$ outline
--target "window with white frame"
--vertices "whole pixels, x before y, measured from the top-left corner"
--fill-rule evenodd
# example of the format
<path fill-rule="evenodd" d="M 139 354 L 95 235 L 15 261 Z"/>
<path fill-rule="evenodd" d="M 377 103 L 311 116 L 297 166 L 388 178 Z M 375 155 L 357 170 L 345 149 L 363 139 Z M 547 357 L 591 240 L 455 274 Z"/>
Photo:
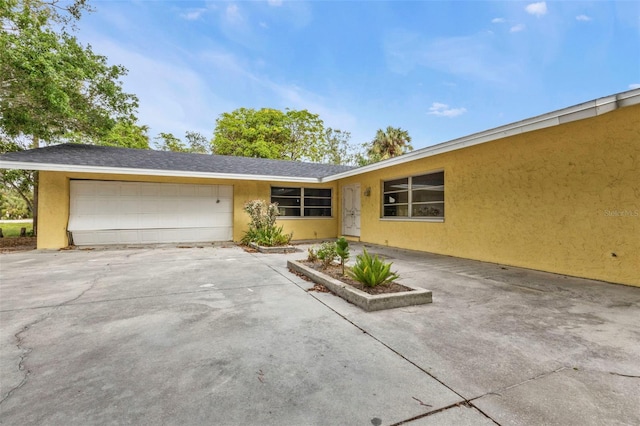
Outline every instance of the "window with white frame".
<path fill-rule="evenodd" d="M 444 171 L 386 181 L 383 182 L 383 196 L 382 217 L 387 218 L 404 217 L 402 218 L 435 219 L 444 219 Z"/>
<path fill-rule="evenodd" d="M 331 188 L 271 187 L 271 203 L 278 203 L 279 211 L 281 216 L 290 217 L 332 217 L 332 192 Z"/>

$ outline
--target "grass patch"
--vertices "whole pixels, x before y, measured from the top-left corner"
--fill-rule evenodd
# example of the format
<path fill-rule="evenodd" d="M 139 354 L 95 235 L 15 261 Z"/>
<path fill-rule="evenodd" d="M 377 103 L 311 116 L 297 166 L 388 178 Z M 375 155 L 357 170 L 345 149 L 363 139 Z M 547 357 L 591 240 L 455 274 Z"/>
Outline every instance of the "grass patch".
<path fill-rule="evenodd" d="M 32 222 L 14 222 L 10 223 L 0 223 L 0 227 L 2 230 L 4 238 L 8 238 L 19 237 L 21 228 L 26 228 L 28 236 L 31 231 L 32 233 L 33 227 Z"/>

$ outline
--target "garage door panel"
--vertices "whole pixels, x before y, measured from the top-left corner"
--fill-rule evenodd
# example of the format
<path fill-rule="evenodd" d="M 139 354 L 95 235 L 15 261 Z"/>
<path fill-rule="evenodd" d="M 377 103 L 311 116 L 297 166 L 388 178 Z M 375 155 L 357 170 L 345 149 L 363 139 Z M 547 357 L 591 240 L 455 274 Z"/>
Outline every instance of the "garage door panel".
<path fill-rule="evenodd" d="M 218 197 L 232 199 L 233 197 L 233 187 L 231 186 L 219 186 L 218 189 Z"/>
<path fill-rule="evenodd" d="M 170 184 L 106 181 L 71 181 L 70 215 L 68 228 L 73 234 L 75 243 L 79 245 L 181 242 L 217 241 L 232 240 L 233 212 L 232 198 L 233 190 L 232 186 Z M 219 198 L 221 193 L 228 198 Z"/>
<path fill-rule="evenodd" d="M 137 183 L 120 183 L 120 194 L 118 195 L 125 197 L 129 196 L 132 197 L 139 197 L 142 195 L 141 192 L 141 185 Z"/>
<path fill-rule="evenodd" d="M 233 204 L 232 200 L 226 199 L 222 199 L 218 204 L 217 202 L 217 207 L 216 209 L 218 212 L 231 213 L 233 212 Z"/>
<path fill-rule="evenodd" d="M 225 227 L 229 227 L 233 225 L 233 221 L 231 217 L 227 214 L 223 213 L 214 213 L 214 219 L 218 225 L 219 226 Z"/>

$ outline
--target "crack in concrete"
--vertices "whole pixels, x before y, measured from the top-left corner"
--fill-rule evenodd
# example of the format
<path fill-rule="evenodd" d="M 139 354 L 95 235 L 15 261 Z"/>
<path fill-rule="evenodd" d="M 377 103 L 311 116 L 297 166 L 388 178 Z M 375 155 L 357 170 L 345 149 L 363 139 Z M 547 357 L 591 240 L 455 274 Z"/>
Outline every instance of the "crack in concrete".
<path fill-rule="evenodd" d="M 450 409 L 460 407 L 465 407 L 471 409 L 475 409 L 490 420 L 495 424 L 500 426 L 501 425 L 477 407 L 470 402 L 465 400 L 466 401 L 462 401 L 423 414 L 415 416 L 411 418 L 400 421 L 389 426 L 399 426 L 413 421 L 431 416 Z"/>
<path fill-rule="evenodd" d="M 28 357 L 33 350 L 33 348 L 23 347 L 24 338 L 23 334 L 34 326 L 50 317 L 51 313 L 49 313 L 37 319 L 26 325 L 17 333 L 14 336 L 16 340 L 16 346 L 22 353 L 19 358 L 18 367 L 18 371 L 24 371 L 24 375 L 20 383 L 8 391 L 0 401 L 0 406 L 18 390 L 26 384 L 28 377 L 31 372 L 27 368 L 25 372 L 25 364 Z"/>
<path fill-rule="evenodd" d="M 285 278 L 301 290 L 312 297 L 353 326 L 369 336 L 374 340 L 431 378 L 436 381 L 462 399 L 462 401 L 449 406 L 427 412 L 409 419 L 403 420 L 391 426 L 399 425 L 446 410 L 447 409 L 464 405 L 475 409 L 498 426 L 499 423 L 473 404 L 472 401 L 466 398 L 458 392 L 410 359 L 376 337 L 336 310 L 314 295 L 307 291 L 297 283 L 291 279 L 291 274 L 288 270 L 286 275 L 271 265 L 263 262 L 268 267 Z M 429 405 L 420 401 L 421 405 L 425 406 Z"/>
<path fill-rule="evenodd" d="M 59 304 L 54 306 L 54 308 L 58 308 L 69 304 L 81 298 L 85 294 L 89 291 L 93 289 L 99 280 L 103 278 L 111 269 L 110 264 L 107 264 L 102 271 L 98 273 L 90 283 L 88 288 L 84 290 L 78 295 L 72 299 L 63 302 Z"/>
<path fill-rule="evenodd" d="M 79 303 L 74 303 L 74 306 L 94 304 L 120 301 L 135 300 L 151 298 L 155 298 L 179 295 L 214 292 L 223 292 L 249 288 L 256 288 L 254 289 L 270 287 L 281 286 L 284 284 L 265 284 L 263 285 L 251 285 L 240 287 L 227 288 L 223 289 L 217 288 L 213 288 L 197 290 L 181 291 L 168 293 L 136 296 L 121 298 L 116 298 L 104 299 Z M 62 307 L 63 306 L 67 306 L 70 301 L 60 304 L 16 309 L 0 310 L 0 312 L 8 312 L 33 310 Z M 75 298 L 76 301 L 79 298 Z"/>
<path fill-rule="evenodd" d="M 515 384 L 501 388 L 497 390 L 486 393 L 468 400 L 470 402 L 474 401 L 489 395 L 493 395 L 502 396 L 501 392 L 509 390 L 527 383 L 544 378 L 556 373 L 566 370 L 570 369 L 570 367 L 564 366 L 559 368 L 552 371 L 546 372 L 533 377 L 527 379 Z"/>
<path fill-rule="evenodd" d="M 615 372 L 609 372 L 609 374 L 623 377 L 632 378 L 640 378 L 640 376 L 638 375 L 631 375 L 623 374 Z"/>
<path fill-rule="evenodd" d="M 53 308 L 52 311 L 46 314 L 26 325 L 17 333 L 14 336 L 16 340 L 16 346 L 22 353 L 19 358 L 18 365 L 18 371 L 24 371 L 24 375 L 20 383 L 8 391 L 0 401 L 0 405 L 1 405 L 26 384 L 31 371 L 25 367 L 27 359 L 34 349 L 29 347 L 23 347 L 24 338 L 25 338 L 24 334 L 34 326 L 51 317 L 56 310 L 81 298 L 85 293 L 94 288 L 98 281 L 105 276 L 110 269 L 109 263 L 94 277 L 89 286 L 72 299 L 67 300 L 55 305 L 49 306 L 49 308 Z"/>

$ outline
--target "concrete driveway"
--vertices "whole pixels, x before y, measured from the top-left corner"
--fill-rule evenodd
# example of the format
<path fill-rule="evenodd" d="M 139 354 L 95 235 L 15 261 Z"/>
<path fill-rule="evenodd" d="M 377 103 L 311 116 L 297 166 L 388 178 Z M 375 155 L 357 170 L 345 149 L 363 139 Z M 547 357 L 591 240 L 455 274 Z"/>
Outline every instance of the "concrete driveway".
<path fill-rule="evenodd" d="M 43 252 L 34 251 L 0 255 L 0 425 L 46 424 L 77 425 L 97 424 L 344 425 L 408 424 L 413 425 L 640 425 L 640 289 L 446 257 L 373 247 L 369 250 L 389 257 L 405 282 L 433 290 L 434 304 L 366 313 L 330 294 L 305 291 L 311 285 L 286 270 L 286 259 L 303 259 L 307 251 L 286 255 L 250 254 L 236 246 L 200 248 L 161 247 Z"/>

